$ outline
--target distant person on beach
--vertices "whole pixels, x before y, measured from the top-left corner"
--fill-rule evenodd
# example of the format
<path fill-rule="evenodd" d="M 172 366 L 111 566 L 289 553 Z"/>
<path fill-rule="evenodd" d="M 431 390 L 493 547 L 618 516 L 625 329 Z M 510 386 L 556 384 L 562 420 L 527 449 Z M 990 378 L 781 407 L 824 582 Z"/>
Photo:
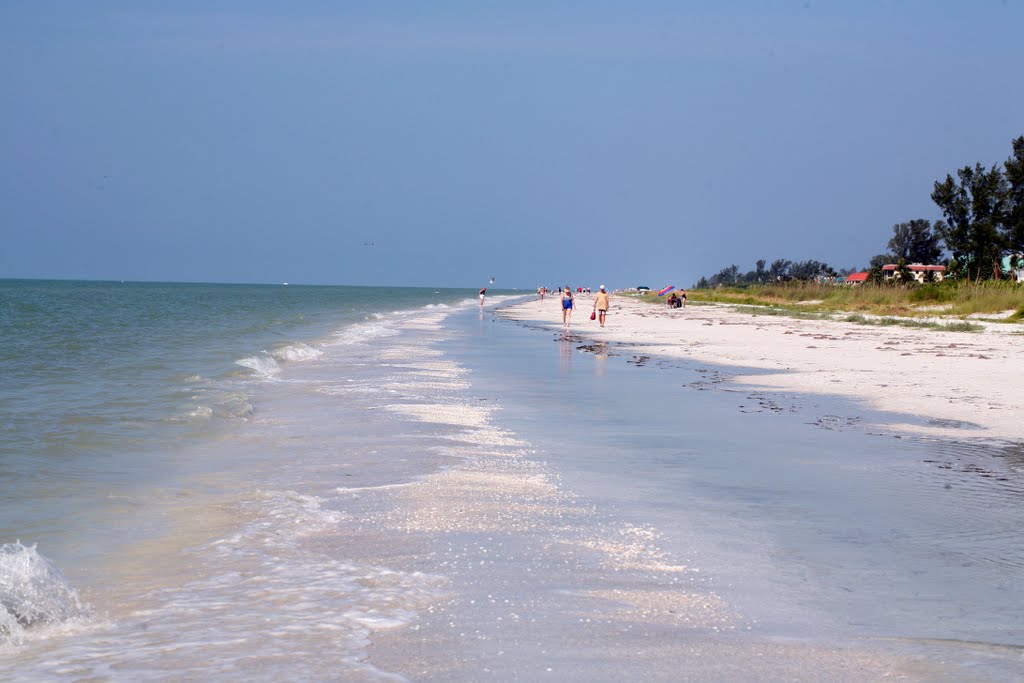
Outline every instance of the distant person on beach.
<path fill-rule="evenodd" d="M 601 284 L 599 290 L 599 291 L 595 297 L 594 306 L 594 310 L 598 315 L 599 322 L 601 327 L 605 327 L 606 316 L 609 308 L 610 298 L 606 290 L 605 285 Z"/>
<path fill-rule="evenodd" d="M 681 290 L 681 302 L 680 307 L 684 308 L 686 307 L 687 297 L 686 292 L 685 290 Z"/>
<path fill-rule="evenodd" d="M 484 304 L 486 292 L 486 287 L 479 289 L 480 304 L 481 308 Z"/>
<path fill-rule="evenodd" d="M 673 308 L 679 307 L 681 303 L 675 292 L 673 292 L 668 299 L 667 302 L 668 307 Z"/>
<path fill-rule="evenodd" d="M 568 326 L 570 322 L 573 308 L 574 306 L 574 297 L 570 288 L 567 284 L 562 293 L 561 299 L 563 318 L 563 325 Z"/>

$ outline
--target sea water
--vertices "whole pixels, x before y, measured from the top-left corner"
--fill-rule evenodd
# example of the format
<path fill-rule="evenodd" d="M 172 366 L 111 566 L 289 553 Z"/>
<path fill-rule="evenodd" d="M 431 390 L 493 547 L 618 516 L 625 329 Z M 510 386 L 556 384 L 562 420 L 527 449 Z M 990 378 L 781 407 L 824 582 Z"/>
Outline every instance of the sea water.
<path fill-rule="evenodd" d="M 4 680 L 119 675 L 132 680 L 226 675 L 271 680 L 297 676 L 388 677 L 361 662 L 369 632 L 408 623 L 417 608 L 437 595 L 444 578 L 354 562 L 355 553 L 319 548 L 348 520 L 345 511 L 331 508 L 331 496 L 342 483 L 370 486 L 405 481 L 437 465 L 427 445 L 410 455 L 406 441 L 422 428 L 397 421 L 376 407 L 410 392 L 458 392 L 463 380 L 442 372 L 401 382 L 402 370 L 380 360 L 406 327 L 428 319 L 434 331 L 447 310 L 479 308 L 474 291 L 442 289 L 23 281 L 0 281 L 0 667 Z M 397 355 L 426 353 L 426 331 Z M 327 665 L 317 657 L 330 651 Z"/>

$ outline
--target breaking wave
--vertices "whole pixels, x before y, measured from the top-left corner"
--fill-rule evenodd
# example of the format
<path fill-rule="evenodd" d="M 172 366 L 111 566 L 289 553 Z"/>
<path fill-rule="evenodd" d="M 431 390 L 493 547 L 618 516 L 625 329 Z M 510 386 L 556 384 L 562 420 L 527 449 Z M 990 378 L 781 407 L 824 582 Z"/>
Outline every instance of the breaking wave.
<path fill-rule="evenodd" d="M 0 545 L 0 645 L 17 644 L 23 641 L 28 633 L 39 628 L 61 624 L 87 615 L 88 611 L 81 601 L 77 591 L 49 559 L 40 554 L 34 546 L 25 546 L 18 542 Z"/>

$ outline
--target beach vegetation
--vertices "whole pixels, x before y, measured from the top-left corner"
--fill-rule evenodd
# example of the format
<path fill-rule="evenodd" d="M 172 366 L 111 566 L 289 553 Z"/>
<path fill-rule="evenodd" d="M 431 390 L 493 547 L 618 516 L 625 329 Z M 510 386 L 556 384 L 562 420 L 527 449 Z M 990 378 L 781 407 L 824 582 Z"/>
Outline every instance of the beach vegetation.
<path fill-rule="evenodd" d="M 938 283 L 932 282 L 920 287 L 911 288 L 908 292 L 908 299 L 913 302 L 942 303 L 955 300 L 957 292 L 957 287 L 951 283 L 944 286 Z"/>
<path fill-rule="evenodd" d="M 914 283 L 898 286 L 867 283 L 854 287 L 839 287 L 828 283 L 792 281 L 768 284 L 689 290 L 690 304 L 723 303 L 746 307 L 746 311 L 760 315 L 792 315 L 800 317 L 825 313 L 849 317 L 858 315 L 865 316 L 911 318 L 959 318 L 989 316 L 992 321 L 1024 324 L 1024 288 L 1006 280 L 973 281 L 945 280 L 922 285 Z M 664 299 L 652 293 L 639 298 L 654 303 L 663 303 Z"/>
<path fill-rule="evenodd" d="M 957 321 L 953 322 L 941 323 L 939 328 L 949 331 L 976 332 L 983 331 L 984 327 L 976 323 L 972 323 L 967 321 Z"/>
<path fill-rule="evenodd" d="M 833 320 L 863 325 L 888 327 L 895 326 L 961 332 L 979 332 L 985 330 L 984 326 L 975 322 L 958 319 L 951 320 L 935 319 L 937 312 L 932 308 L 923 311 L 915 308 L 911 303 L 895 301 L 891 294 L 899 291 L 890 287 L 878 288 L 871 300 L 859 302 L 865 312 L 844 313 L 827 305 L 825 300 L 805 300 L 794 303 L 787 303 L 786 299 L 777 292 L 759 297 L 752 294 L 726 290 L 713 290 L 714 294 L 710 299 L 703 296 L 708 292 L 693 292 L 691 296 L 700 298 L 693 301 L 694 305 L 717 303 L 732 304 L 737 312 L 753 316 L 779 316 L 796 319 L 813 320 Z M 1024 305 L 1008 318 L 994 319 L 987 322 L 1024 322 Z M 652 303 L 663 303 L 657 296 L 641 295 L 639 299 Z M 784 288 L 791 294 L 794 288 L 791 284 Z M 763 289 L 776 289 L 781 286 L 767 286 Z M 850 299 L 844 298 L 848 306 L 854 303 Z M 808 287 L 802 287 L 803 292 L 807 293 Z M 858 288 L 857 293 L 866 291 Z"/>

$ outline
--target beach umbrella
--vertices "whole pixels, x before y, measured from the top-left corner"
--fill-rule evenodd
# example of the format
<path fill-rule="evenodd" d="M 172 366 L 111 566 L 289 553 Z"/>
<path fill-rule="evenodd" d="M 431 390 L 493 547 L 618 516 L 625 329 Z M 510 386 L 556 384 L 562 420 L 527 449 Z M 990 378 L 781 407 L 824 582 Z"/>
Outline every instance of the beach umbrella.
<path fill-rule="evenodd" d="M 665 287 L 658 292 L 658 296 L 660 297 L 668 293 L 674 289 L 676 288 L 672 285 L 670 285 Z"/>

